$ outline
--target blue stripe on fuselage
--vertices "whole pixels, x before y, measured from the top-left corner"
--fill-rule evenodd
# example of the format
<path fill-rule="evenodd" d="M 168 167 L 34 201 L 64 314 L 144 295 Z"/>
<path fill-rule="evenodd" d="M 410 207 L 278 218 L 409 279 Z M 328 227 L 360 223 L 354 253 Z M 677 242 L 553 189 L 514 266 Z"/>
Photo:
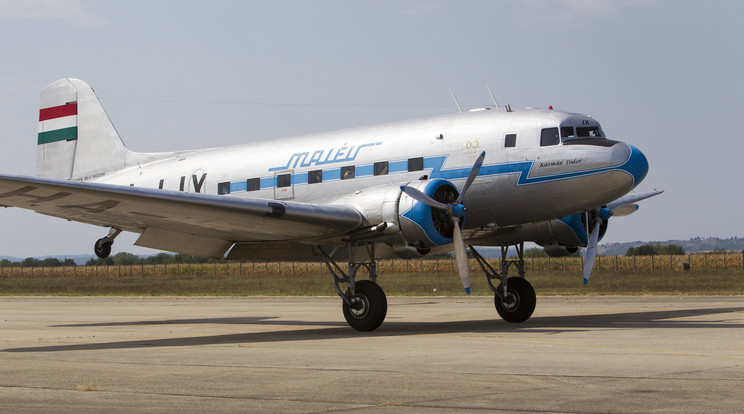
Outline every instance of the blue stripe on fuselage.
<path fill-rule="evenodd" d="M 616 166 L 599 168 L 534 177 L 528 176 L 535 161 L 528 161 L 483 165 L 479 173 L 479 177 L 520 174 L 516 186 L 536 184 L 582 177 L 613 171 L 623 171 L 633 176 L 635 186 L 644 178 L 648 170 L 648 165 L 645 157 L 639 150 L 631 146 L 631 155 L 623 164 Z M 430 171 L 429 175 L 430 179 L 440 178 L 452 181 L 466 179 L 472 167 L 466 167 L 447 169 L 443 168 L 447 155 L 424 157 L 424 171 Z M 389 161 L 389 174 L 399 174 L 408 172 L 408 160 Z M 340 167 L 323 170 L 323 182 L 340 181 Z M 373 164 L 356 166 L 355 178 L 372 177 L 374 168 Z M 292 185 L 308 185 L 308 172 L 299 172 L 292 175 Z M 261 177 L 261 189 L 270 189 L 276 187 L 276 180 L 274 176 Z M 230 182 L 230 193 L 246 191 L 246 180 Z"/>

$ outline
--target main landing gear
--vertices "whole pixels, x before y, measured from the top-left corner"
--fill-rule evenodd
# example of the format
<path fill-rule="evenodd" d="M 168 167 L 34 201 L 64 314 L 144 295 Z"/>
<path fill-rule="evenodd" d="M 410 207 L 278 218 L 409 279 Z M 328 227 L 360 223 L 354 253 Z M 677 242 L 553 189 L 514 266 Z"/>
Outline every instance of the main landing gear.
<path fill-rule="evenodd" d="M 377 274 L 374 243 L 348 243 L 348 274 L 332 259 L 335 249 L 328 254 L 321 246 L 316 249 L 334 278 L 334 288 L 343 301 L 342 308 L 345 319 L 350 326 L 359 331 L 371 331 L 379 327 L 384 320 L 387 312 L 387 300 L 384 292 L 376 282 Z M 536 307 L 536 297 L 534 289 L 524 277 L 525 273 L 523 255 L 524 243 L 514 244 L 519 259 L 507 259 L 508 245 L 501 247 L 501 273 L 497 272 L 473 247 L 469 246 L 474 256 L 486 274 L 489 286 L 494 292 L 494 303 L 498 313 L 507 322 L 523 322 L 529 319 Z M 370 274 L 370 280 L 356 280 L 357 271 L 364 267 Z M 357 249 L 365 247 L 368 261 L 356 260 Z M 510 266 L 516 266 L 519 277 L 507 277 Z M 494 279 L 500 280 L 498 286 L 493 284 Z M 347 289 L 342 289 L 341 284 L 348 284 Z"/>
<path fill-rule="evenodd" d="M 536 304 L 536 296 L 533 287 L 525 278 L 524 262 L 523 257 L 524 243 L 514 244 L 517 251 L 518 259 L 507 259 L 509 245 L 501 246 L 501 273 L 496 272 L 487 262 L 473 247 L 469 246 L 475 258 L 485 273 L 490 289 L 495 292 L 494 301 L 497 312 L 505 321 L 517 323 L 527 321 L 534 311 Z M 518 277 L 508 277 L 508 270 L 512 265 L 516 267 L 519 275 Z M 494 286 L 492 279 L 498 279 L 500 282 L 498 286 Z"/>
<path fill-rule="evenodd" d="M 105 258 L 109 256 L 111 252 L 111 248 L 115 238 L 123 231 L 117 228 L 111 227 L 107 236 L 99 239 L 95 242 L 94 247 L 94 251 L 96 255 L 100 258 Z"/>
<path fill-rule="evenodd" d="M 367 251 L 369 261 L 355 261 L 358 245 L 352 243 L 348 243 L 348 275 L 344 272 L 332 258 L 335 250 L 328 254 L 323 248 L 318 247 L 319 253 L 333 277 L 335 290 L 342 299 L 342 310 L 347 323 L 353 328 L 359 331 L 371 331 L 379 327 L 385 319 L 387 308 L 387 300 L 384 292 L 380 286 L 376 284 L 377 275 L 374 243 L 363 244 Z M 370 280 L 355 281 L 358 268 L 366 268 L 370 275 Z M 345 292 L 341 289 L 340 284 L 349 284 Z"/>

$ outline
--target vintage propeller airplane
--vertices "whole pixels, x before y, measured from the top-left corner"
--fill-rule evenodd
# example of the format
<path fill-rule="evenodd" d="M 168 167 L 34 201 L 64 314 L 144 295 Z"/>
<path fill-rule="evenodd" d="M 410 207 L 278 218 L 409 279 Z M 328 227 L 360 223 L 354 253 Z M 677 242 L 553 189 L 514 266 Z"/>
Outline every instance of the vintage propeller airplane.
<path fill-rule="evenodd" d="M 215 258 L 312 260 L 320 258 L 330 270 L 348 324 L 356 330 L 369 331 L 381 326 L 387 311 L 387 299 L 377 280 L 376 260 L 380 258 L 415 258 L 454 250 L 463 287 L 470 294 L 470 272 L 466 244 L 485 273 L 500 317 L 510 322 L 523 322 L 531 316 L 537 303 L 534 290 L 525 277 L 523 251 L 525 240 L 540 244 L 550 256 L 565 256 L 587 246 L 584 280 L 588 280 L 598 240 L 605 234 L 609 217 L 629 214 L 637 209 L 636 202 L 661 192 L 627 194 L 645 179 L 649 162 L 640 150 L 622 142 L 607 139 L 598 122 L 587 115 L 544 109 L 489 108 L 436 117 L 229 147 L 164 153 L 140 153 L 127 150 L 91 87 L 81 80 L 68 78 L 56 81 L 42 91 L 38 139 L 37 178 L 0 175 L 0 205 L 30 209 L 39 213 L 109 228 L 108 234 L 95 242 L 94 249 L 99 258 L 109 256 L 114 239 L 123 231 L 139 233 L 136 245 Z M 503 263 L 497 272 L 472 246 L 501 246 Z M 515 245 L 519 258 L 507 260 L 508 247 Z M 368 270 L 370 280 L 356 280 L 360 268 Z M 508 277 L 510 267 L 515 265 L 518 276 Z M 337 263 L 346 260 L 346 271 Z"/>

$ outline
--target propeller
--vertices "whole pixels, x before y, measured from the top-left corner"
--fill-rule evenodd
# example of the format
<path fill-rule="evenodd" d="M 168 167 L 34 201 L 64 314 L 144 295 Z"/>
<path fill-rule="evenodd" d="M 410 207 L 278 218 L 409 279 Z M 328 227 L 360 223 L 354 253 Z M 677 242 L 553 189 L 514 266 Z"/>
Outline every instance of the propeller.
<path fill-rule="evenodd" d="M 437 201 L 426 194 L 414 188 L 406 186 L 401 186 L 401 190 L 409 196 L 417 201 L 436 209 L 444 210 L 454 223 L 453 235 L 454 251 L 460 277 L 466 293 L 471 294 L 469 262 L 465 246 L 460 227 L 460 219 L 465 216 L 466 208 L 462 203 L 465 194 L 477 176 L 482 166 L 485 156 L 485 151 L 478 156 L 458 197 L 454 202 L 447 204 Z"/>
<path fill-rule="evenodd" d="M 599 237 L 599 233 L 602 221 L 601 218 L 597 220 L 589 238 L 586 252 L 585 257 L 583 273 L 583 281 L 584 285 L 588 284 L 589 278 L 591 274 L 596 256 L 596 250 L 598 242 Z M 589 212 L 587 212 L 587 220 L 589 217 Z"/>
<path fill-rule="evenodd" d="M 653 190 L 653 191 L 636 194 L 629 194 L 618 199 L 608 204 L 604 207 L 586 212 L 587 233 L 593 217 L 594 226 L 589 237 L 586 250 L 583 273 L 584 286 L 587 284 L 594 264 L 599 236 L 600 228 L 603 222 L 614 216 L 617 217 L 631 214 L 637 210 L 639 206 L 635 203 L 644 199 L 663 193 L 663 190 Z"/>

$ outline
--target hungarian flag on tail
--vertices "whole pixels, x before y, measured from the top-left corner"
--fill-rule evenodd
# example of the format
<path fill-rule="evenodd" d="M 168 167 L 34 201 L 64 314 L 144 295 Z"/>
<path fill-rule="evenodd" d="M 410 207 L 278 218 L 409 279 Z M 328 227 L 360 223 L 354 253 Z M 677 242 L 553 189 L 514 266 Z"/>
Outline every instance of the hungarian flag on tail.
<path fill-rule="evenodd" d="M 77 102 L 71 102 L 64 105 L 40 109 L 39 122 L 38 145 L 61 141 L 68 141 L 77 140 L 77 119 L 78 109 Z"/>

